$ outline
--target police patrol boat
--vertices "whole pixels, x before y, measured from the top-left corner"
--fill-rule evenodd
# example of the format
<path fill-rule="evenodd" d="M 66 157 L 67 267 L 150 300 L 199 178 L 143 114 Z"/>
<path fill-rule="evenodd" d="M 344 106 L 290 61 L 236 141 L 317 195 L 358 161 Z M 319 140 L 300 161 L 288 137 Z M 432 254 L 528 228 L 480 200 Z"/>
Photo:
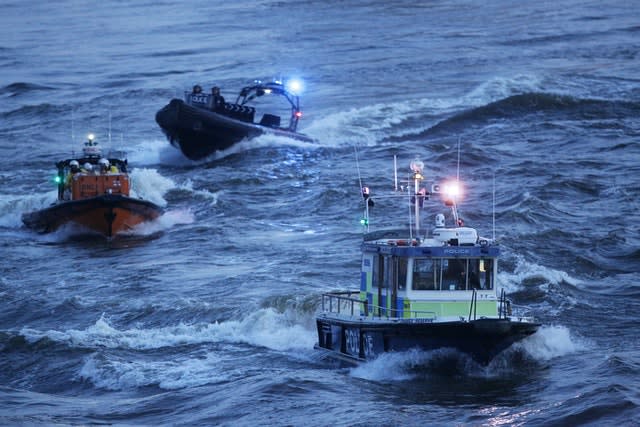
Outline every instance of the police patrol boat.
<path fill-rule="evenodd" d="M 211 94 L 204 93 L 199 85 L 194 86 L 193 91 L 184 93 L 184 99 L 173 99 L 164 107 L 157 112 L 155 117 L 156 121 L 171 144 L 180 150 L 188 159 L 197 160 L 207 157 L 217 151 L 224 150 L 246 138 L 251 138 L 264 134 L 271 134 L 308 142 L 312 142 L 313 138 L 297 132 L 297 125 L 302 115 L 299 102 L 300 81 L 292 80 L 285 83 L 277 81 L 264 83 L 259 80 L 241 89 L 234 103 L 225 102 L 219 91 L 219 87 L 214 87 Z M 272 113 L 280 111 L 290 114 L 288 120 L 283 120 L 281 115 Z M 284 100 L 285 107 L 279 106 L 274 96 L 280 101 Z M 267 112 L 257 114 L 264 108 Z M 256 115 L 261 118 L 256 122 Z M 265 96 L 271 100 L 266 101 Z"/>
<path fill-rule="evenodd" d="M 86 229 L 100 234 L 110 239 L 119 233 L 130 230 L 138 224 L 158 218 L 164 212 L 161 207 L 149 201 L 130 197 L 130 181 L 127 169 L 128 164 L 126 159 L 112 158 L 104 158 L 94 136 L 90 134 L 85 144 L 80 158 L 66 159 L 56 163 L 57 173 L 55 179 L 58 191 L 57 200 L 50 206 L 41 210 L 24 213 L 21 220 L 27 227 L 43 233 L 53 232 L 65 224 L 74 223 Z"/>
<path fill-rule="evenodd" d="M 426 351 L 448 348 L 467 354 L 478 363 L 485 365 L 510 345 L 535 333 L 540 325 L 524 308 L 512 305 L 501 288 L 498 292 L 496 279 L 500 249 L 495 239 L 479 236 L 477 230 L 464 224 L 458 213 L 457 205 L 460 182 L 456 181 L 449 184 L 432 184 L 428 190 L 424 187 L 423 162 L 417 158 L 410 163 L 411 172 L 404 189 L 400 185 L 400 195 L 391 196 L 396 200 L 403 200 L 413 208 L 398 208 L 402 215 L 409 211 L 409 226 L 405 229 L 369 231 L 369 213 L 373 204 L 368 187 L 361 187 L 365 207 L 363 223 L 366 231 L 362 245 L 360 290 L 326 293 L 322 295 L 322 308 L 316 318 L 318 341 L 315 347 L 338 359 L 356 362 L 374 359 L 384 352 L 418 349 Z M 432 226 L 424 231 L 420 219 L 422 211 L 436 198 L 442 198 L 448 214 L 439 212 L 434 216 Z"/>

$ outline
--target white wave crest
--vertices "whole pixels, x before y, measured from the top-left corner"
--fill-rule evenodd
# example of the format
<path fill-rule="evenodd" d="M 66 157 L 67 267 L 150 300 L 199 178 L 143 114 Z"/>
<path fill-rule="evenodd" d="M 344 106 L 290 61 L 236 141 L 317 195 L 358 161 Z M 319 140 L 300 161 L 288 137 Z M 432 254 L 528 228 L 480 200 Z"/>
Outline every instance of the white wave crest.
<path fill-rule="evenodd" d="M 585 342 L 578 338 L 572 337 L 569 329 L 563 326 L 555 326 L 543 326 L 533 335 L 522 341 L 519 345 L 535 359 L 545 361 L 558 357 L 584 350 L 588 346 Z"/>
<path fill-rule="evenodd" d="M 94 354 L 86 358 L 84 363 L 78 374 L 79 379 L 89 381 L 97 387 L 109 390 L 133 389 L 148 386 L 156 385 L 163 389 L 170 390 L 192 387 L 229 380 L 229 376 L 225 371 L 218 368 L 220 358 L 216 355 L 210 353 L 203 357 L 185 358 L 169 361 L 137 361 L 125 360 Z"/>
<path fill-rule="evenodd" d="M 53 189 L 46 193 L 27 194 L 19 196 L 9 195 L 0 195 L 0 226 L 5 227 L 18 227 L 22 226 L 22 222 L 21 218 L 23 213 L 44 209 L 56 200 L 57 196 L 57 190 Z"/>
<path fill-rule="evenodd" d="M 351 369 L 350 374 L 355 377 L 380 382 L 411 380 L 420 375 L 430 371 L 437 374 L 442 366 L 447 366 L 446 360 L 454 361 L 456 365 L 456 372 L 468 375 L 486 375 L 490 376 L 505 372 L 505 359 L 498 357 L 486 367 L 478 366 L 469 356 L 452 349 L 444 348 L 439 350 L 425 351 L 414 349 L 402 352 L 396 352 L 384 353 L 375 359 L 361 364 Z M 582 351 L 589 346 L 582 338 L 573 337 L 568 328 L 561 326 L 542 326 L 535 334 L 515 344 L 510 349 L 504 350 L 507 354 L 511 351 L 520 349 L 527 353 L 532 359 L 543 362 L 547 362 L 555 358 Z M 427 368 L 421 371 L 415 368 Z"/>
<path fill-rule="evenodd" d="M 191 224 L 195 222 L 195 216 L 189 209 L 180 209 L 176 210 L 170 210 L 166 211 L 158 218 L 152 221 L 140 223 L 124 234 L 128 235 L 143 236 L 148 236 L 160 232 L 171 229 L 173 226 L 181 224 Z"/>
<path fill-rule="evenodd" d="M 93 325 L 84 330 L 48 331 L 42 332 L 30 329 L 24 329 L 20 332 L 28 340 L 34 342 L 45 337 L 75 347 L 91 348 L 98 347 L 143 350 L 192 344 L 225 342 L 232 343 L 244 343 L 280 351 L 285 351 L 312 348 L 316 340 L 315 333 L 290 320 L 287 314 L 279 313 L 269 307 L 252 312 L 245 319 L 203 324 L 181 324 L 159 328 L 143 329 L 135 328 L 119 330 L 111 326 L 108 320 L 104 315 Z"/>
<path fill-rule="evenodd" d="M 206 189 L 194 189 L 193 182 L 189 179 L 183 183 L 179 185 L 178 188 L 193 194 L 205 200 L 209 200 L 211 206 L 215 206 L 217 204 L 219 196 L 223 194 L 223 190 L 212 192 Z"/>
<path fill-rule="evenodd" d="M 520 74 L 509 78 L 499 77 L 492 78 L 488 81 L 481 84 L 468 95 L 464 98 L 466 103 L 475 106 L 484 105 L 513 95 L 531 92 L 538 92 L 544 90 L 541 79 L 537 76 L 528 74 Z"/>
<path fill-rule="evenodd" d="M 168 178 L 162 176 L 155 169 L 135 168 L 129 174 L 131 181 L 131 197 L 138 197 L 152 202 L 160 206 L 166 206 L 167 203 L 163 196 L 166 192 L 176 187 L 175 182 Z"/>
<path fill-rule="evenodd" d="M 188 166 L 192 164 L 192 161 L 186 158 L 178 149 L 174 147 L 165 139 L 150 139 L 138 142 L 137 145 L 129 146 L 127 152 L 127 157 L 130 163 L 136 167 L 140 165 L 144 166 L 162 164 L 168 164 L 182 166 Z"/>
<path fill-rule="evenodd" d="M 576 286 L 582 283 L 579 279 L 571 277 L 568 273 L 561 270 L 556 270 L 527 261 L 521 256 L 517 256 L 516 270 L 512 273 L 503 271 L 498 274 L 497 279 L 498 287 L 503 287 L 508 292 L 515 292 L 523 289 L 523 283 L 528 280 L 539 279 L 543 282 L 542 288 L 546 288 L 550 283 L 556 285 L 565 282 L 570 284 Z"/>
<path fill-rule="evenodd" d="M 425 363 L 433 357 L 427 352 L 416 350 L 411 350 L 404 352 L 396 352 L 384 353 L 375 359 L 371 361 L 358 365 L 350 370 L 350 375 L 355 377 L 372 381 L 378 381 L 382 382 L 389 381 L 404 381 L 413 379 L 415 374 L 410 373 L 411 368 Z"/>

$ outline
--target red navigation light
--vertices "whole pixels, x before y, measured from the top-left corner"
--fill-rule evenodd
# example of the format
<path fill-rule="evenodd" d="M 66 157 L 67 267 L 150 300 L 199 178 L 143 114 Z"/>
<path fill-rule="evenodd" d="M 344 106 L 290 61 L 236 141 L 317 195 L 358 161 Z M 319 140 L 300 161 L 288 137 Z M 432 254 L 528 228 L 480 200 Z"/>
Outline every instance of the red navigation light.
<path fill-rule="evenodd" d="M 295 113 L 295 117 L 300 118 L 302 117 L 302 112 L 300 111 L 296 111 Z"/>

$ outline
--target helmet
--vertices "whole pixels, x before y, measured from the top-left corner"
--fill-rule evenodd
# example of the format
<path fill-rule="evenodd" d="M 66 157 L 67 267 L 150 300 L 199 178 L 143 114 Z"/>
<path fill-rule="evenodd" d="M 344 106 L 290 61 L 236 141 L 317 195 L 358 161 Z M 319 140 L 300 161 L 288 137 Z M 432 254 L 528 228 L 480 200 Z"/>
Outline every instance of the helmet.
<path fill-rule="evenodd" d="M 77 160 L 73 160 L 69 162 L 69 165 L 71 169 L 78 169 L 79 167 L 80 166 L 78 161 Z"/>
<path fill-rule="evenodd" d="M 98 164 L 106 169 L 108 169 L 110 166 L 109 161 L 105 158 L 101 158 L 98 162 Z"/>
<path fill-rule="evenodd" d="M 86 171 L 91 171 L 93 168 L 92 164 L 88 162 L 86 162 L 83 167 Z"/>

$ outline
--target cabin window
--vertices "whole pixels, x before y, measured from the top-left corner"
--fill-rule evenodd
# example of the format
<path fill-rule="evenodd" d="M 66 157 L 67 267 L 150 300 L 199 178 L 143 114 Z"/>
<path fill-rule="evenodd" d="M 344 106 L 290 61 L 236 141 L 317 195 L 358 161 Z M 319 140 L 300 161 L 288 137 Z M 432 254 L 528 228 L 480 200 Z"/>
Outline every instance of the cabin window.
<path fill-rule="evenodd" d="M 465 290 L 466 288 L 467 275 L 468 267 L 466 259 L 460 259 L 455 258 L 451 259 L 444 259 L 442 263 L 442 290 Z"/>
<path fill-rule="evenodd" d="M 413 290 L 436 290 L 435 273 L 435 262 L 431 259 L 422 259 L 418 258 L 414 260 L 413 266 L 412 287 Z"/>
<path fill-rule="evenodd" d="M 376 254 L 373 258 L 372 273 L 372 287 L 377 288 L 381 288 L 384 281 L 385 268 L 384 270 L 384 258 L 381 256 Z"/>
<path fill-rule="evenodd" d="M 388 289 L 390 288 L 390 284 L 393 283 L 393 274 L 391 261 L 390 257 L 385 256 L 382 263 L 383 269 L 382 275 L 383 277 L 382 287 Z"/>
<path fill-rule="evenodd" d="M 494 259 L 473 259 L 443 258 L 443 259 L 433 259 L 433 271 L 435 278 L 435 289 L 448 290 L 466 290 L 479 289 L 488 290 L 493 289 Z M 416 281 L 421 284 L 420 278 L 416 279 L 416 273 L 420 267 L 415 266 L 414 269 L 414 289 L 423 289 L 417 287 Z M 423 262 L 429 260 L 415 260 Z"/>
<path fill-rule="evenodd" d="M 494 263 L 494 259 L 481 259 L 477 261 L 478 282 L 480 289 L 486 289 L 488 290 L 493 289 L 493 281 Z"/>
<path fill-rule="evenodd" d="M 385 278 L 384 287 L 388 289 L 404 289 L 406 285 L 407 262 L 406 258 L 392 257 L 388 256 L 384 258 L 384 262 Z"/>
<path fill-rule="evenodd" d="M 407 272 L 408 258 L 400 258 L 394 257 L 397 274 L 397 288 L 401 290 L 406 289 L 407 277 Z"/>
<path fill-rule="evenodd" d="M 481 260 L 477 259 L 472 259 L 467 261 L 468 267 L 468 285 L 467 289 L 471 290 L 472 289 L 476 289 L 476 290 L 481 288 L 480 277 L 480 266 Z"/>
<path fill-rule="evenodd" d="M 375 255 L 374 254 L 372 270 L 372 287 L 377 288 L 384 288 L 391 289 L 395 288 L 400 289 L 405 289 L 407 280 L 407 271 L 408 259 L 406 258 Z"/>

